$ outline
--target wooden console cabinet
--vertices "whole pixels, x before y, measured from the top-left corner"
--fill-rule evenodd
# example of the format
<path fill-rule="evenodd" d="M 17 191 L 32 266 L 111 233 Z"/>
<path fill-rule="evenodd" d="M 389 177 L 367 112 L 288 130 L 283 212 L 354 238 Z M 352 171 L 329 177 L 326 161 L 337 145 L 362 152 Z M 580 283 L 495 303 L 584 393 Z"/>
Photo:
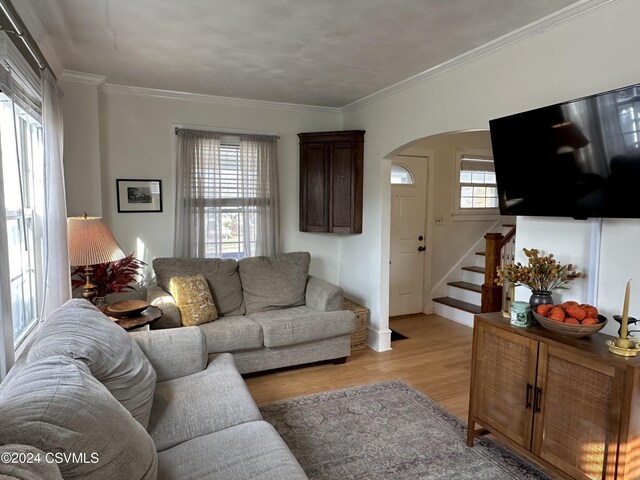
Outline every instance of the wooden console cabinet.
<path fill-rule="evenodd" d="M 470 447 L 477 436 L 490 433 L 516 451 L 536 462 L 557 478 L 568 479 L 601 479 L 640 480 L 640 359 L 620 357 L 609 352 L 604 342 L 609 336 L 597 334 L 581 339 L 565 338 L 548 331 L 537 325 L 526 328 L 513 328 L 500 312 L 475 316 L 468 432 L 467 442 Z"/>
<path fill-rule="evenodd" d="M 300 145 L 300 213 L 299 230 L 305 232 L 348 233 L 362 233 L 363 174 L 363 153 L 364 131 L 339 131 L 304 133 L 299 133 Z"/>

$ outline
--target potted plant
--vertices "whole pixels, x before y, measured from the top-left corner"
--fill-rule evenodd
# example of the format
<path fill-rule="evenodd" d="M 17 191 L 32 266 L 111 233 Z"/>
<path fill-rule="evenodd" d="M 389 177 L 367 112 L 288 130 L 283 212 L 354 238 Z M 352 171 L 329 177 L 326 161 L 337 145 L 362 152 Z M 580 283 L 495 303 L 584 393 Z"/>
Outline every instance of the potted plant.
<path fill-rule="evenodd" d="M 96 285 L 97 290 L 96 299 L 104 298 L 108 293 L 121 293 L 137 290 L 135 285 L 142 278 L 141 269 L 146 263 L 136 258 L 131 254 L 118 261 L 93 265 L 93 272 L 91 276 L 92 283 Z M 85 282 L 84 267 L 77 267 L 71 270 L 71 284 L 73 289 L 84 286 Z M 96 304 L 102 303 L 97 299 Z"/>
<path fill-rule="evenodd" d="M 567 288 L 567 284 L 573 280 L 582 277 L 582 273 L 575 270 L 575 267 L 571 264 L 562 265 L 555 259 L 553 253 L 542 257 L 540 250 L 523 248 L 524 253 L 528 260 L 526 266 L 520 263 L 508 264 L 503 267 L 497 267 L 497 276 L 496 283 L 502 286 L 505 282 L 509 282 L 516 286 L 521 285 L 531 290 L 532 294 L 529 301 L 533 311 L 540 304 L 553 304 L 552 290 Z"/>

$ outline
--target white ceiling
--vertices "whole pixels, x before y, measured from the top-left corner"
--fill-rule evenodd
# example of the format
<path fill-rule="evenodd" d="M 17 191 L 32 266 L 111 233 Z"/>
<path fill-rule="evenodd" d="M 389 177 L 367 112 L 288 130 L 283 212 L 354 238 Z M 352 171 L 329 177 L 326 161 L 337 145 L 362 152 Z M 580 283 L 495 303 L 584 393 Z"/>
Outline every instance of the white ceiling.
<path fill-rule="evenodd" d="M 195 93 L 300 104 L 341 107 L 434 67 L 564 9 L 587 1 L 562 0 L 56 0 L 28 0 L 44 28 L 46 41 L 55 51 L 65 69 L 106 76 L 107 83 Z"/>

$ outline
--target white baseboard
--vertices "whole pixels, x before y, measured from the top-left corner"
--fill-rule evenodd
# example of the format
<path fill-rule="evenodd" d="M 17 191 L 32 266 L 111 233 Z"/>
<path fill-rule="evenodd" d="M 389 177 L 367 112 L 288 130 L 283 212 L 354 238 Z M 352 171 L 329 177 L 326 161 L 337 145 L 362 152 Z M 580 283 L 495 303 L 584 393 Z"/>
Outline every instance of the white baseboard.
<path fill-rule="evenodd" d="M 384 329 L 380 331 L 375 331 L 368 328 L 367 337 L 367 345 L 375 351 L 380 352 L 392 350 L 391 345 L 391 329 Z"/>

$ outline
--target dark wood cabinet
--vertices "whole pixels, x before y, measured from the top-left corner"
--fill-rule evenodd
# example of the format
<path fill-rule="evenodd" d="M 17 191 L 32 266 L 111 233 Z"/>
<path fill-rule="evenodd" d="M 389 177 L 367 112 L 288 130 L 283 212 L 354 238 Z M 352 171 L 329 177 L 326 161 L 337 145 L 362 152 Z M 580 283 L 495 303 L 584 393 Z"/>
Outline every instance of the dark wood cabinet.
<path fill-rule="evenodd" d="M 362 233 L 363 163 L 364 130 L 299 133 L 300 145 L 300 232 Z"/>
<path fill-rule="evenodd" d="M 607 351 L 605 335 L 597 334 L 585 339 L 563 338 L 538 326 L 521 329 L 514 327 L 498 313 L 475 316 L 468 436 L 468 443 L 471 447 L 476 436 L 490 432 L 561 479 L 604 479 L 635 480 L 640 478 L 640 397 L 640 359 L 618 357 Z"/>

